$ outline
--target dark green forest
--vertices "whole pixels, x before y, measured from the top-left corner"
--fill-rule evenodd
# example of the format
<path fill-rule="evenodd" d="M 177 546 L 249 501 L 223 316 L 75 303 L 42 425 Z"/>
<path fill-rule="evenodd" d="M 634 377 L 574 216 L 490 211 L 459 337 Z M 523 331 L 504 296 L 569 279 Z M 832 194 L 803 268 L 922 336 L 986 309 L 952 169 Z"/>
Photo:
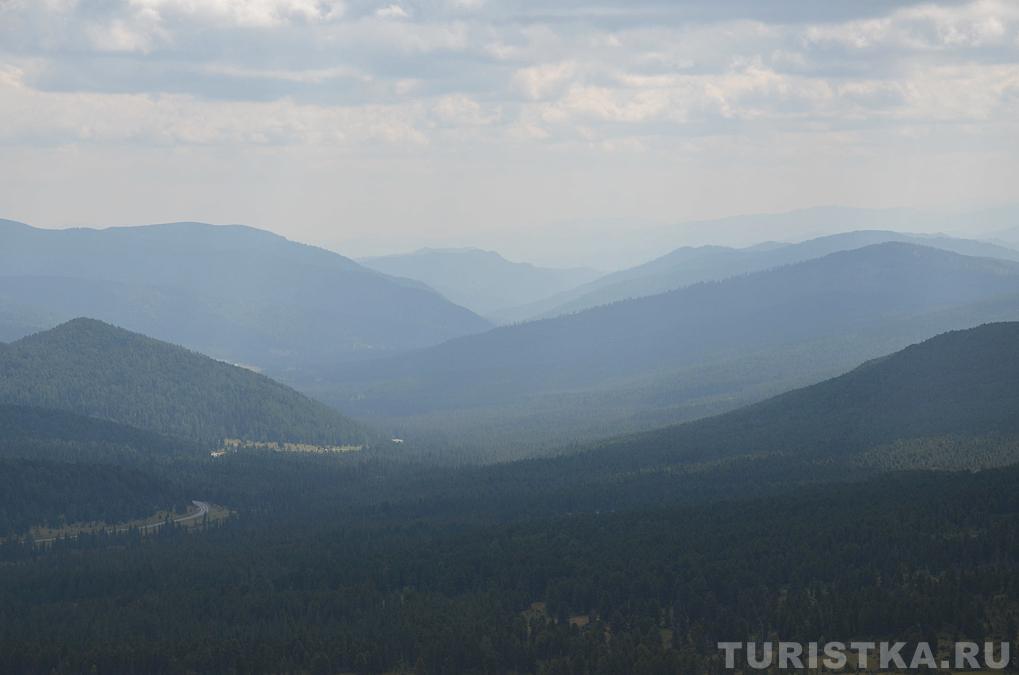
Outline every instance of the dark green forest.
<path fill-rule="evenodd" d="M 149 536 L 90 537 L 56 546 L 44 553 L 24 545 L 2 547 L 5 573 L 0 581 L 0 668 L 5 672 L 349 672 L 413 671 L 427 673 L 538 672 L 644 673 L 719 672 L 717 640 L 781 637 L 790 640 L 872 637 L 911 640 L 1016 640 L 1019 600 L 1019 470 L 975 474 L 897 474 L 865 483 L 806 489 L 795 495 L 608 514 L 575 514 L 484 525 L 454 517 L 408 519 L 391 515 L 384 504 L 324 520 L 289 515 L 242 517 L 203 534 L 189 535 L 172 530 Z"/>
<path fill-rule="evenodd" d="M 203 444 L 62 411 L 0 405 L 3 532 L 19 535 L 29 526 L 74 520 L 139 518 L 198 499 L 229 507 L 234 515 L 191 532 L 169 525 L 154 532 L 91 533 L 39 546 L 9 534 L 0 545 L 0 672 L 21 673 L 719 673 L 718 641 L 795 640 L 1012 641 L 1019 640 L 1019 469 L 1013 456 L 1019 431 L 1019 324 L 994 324 L 944 335 L 866 364 L 842 376 L 713 418 L 590 445 L 566 447 L 556 456 L 482 466 L 432 461 L 429 446 L 383 443 L 346 455 L 285 453 L 252 447 L 212 458 Z M 949 453 L 955 470 L 941 470 Z"/>
<path fill-rule="evenodd" d="M 96 521 L 111 523 L 123 522 L 170 507 L 183 509 L 191 502 L 180 488 L 137 468 L 102 464 L 0 459 L 0 538 L 25 533 L 32 526 L 60 527 L 65 524 Z"/>

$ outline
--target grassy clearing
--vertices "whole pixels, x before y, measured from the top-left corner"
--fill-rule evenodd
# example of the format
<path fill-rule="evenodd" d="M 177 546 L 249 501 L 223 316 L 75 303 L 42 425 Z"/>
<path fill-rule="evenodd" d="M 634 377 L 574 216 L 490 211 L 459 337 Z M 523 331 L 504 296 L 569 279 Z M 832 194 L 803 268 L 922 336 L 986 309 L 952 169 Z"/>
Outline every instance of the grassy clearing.
<path fill-rule="evenodd" d="M 236 452 L 247 449 L 265 449 L 277 452 L 323 454 L 342 454 L 361 451 L 364 445 L 319 445 L 304 443 L 278 442 L 249 441 L 238 439 L 225 439 L 222 446 L 218 449 L 210 453 L 214 457 L 220 457 L 228 453 Z"/>

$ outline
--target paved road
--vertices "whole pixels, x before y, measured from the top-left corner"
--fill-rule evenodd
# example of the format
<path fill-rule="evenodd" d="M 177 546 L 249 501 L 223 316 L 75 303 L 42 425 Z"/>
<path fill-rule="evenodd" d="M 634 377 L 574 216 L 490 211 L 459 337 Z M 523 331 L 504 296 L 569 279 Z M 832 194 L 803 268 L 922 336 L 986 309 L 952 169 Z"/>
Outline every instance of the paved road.
<path fill-rule="evenodd" d="M 192 503 L 198 510 L 183 516 L 175 517 L 171 522 L 178 524 L 190 522 L 202 518 L 209 513 L 210 507 L 207 502 L 193 500 Z M 145 531 L 157 529 L 165 524 L 165 520 L 153 523 L 134 528 L 140 531 Z M 131 529 L 129 525 L 106 530 L 107 532 L 118 533 L 125 532 Z M 44 539 L 35 539 L 33 543 L 38 544 L 50 543 L 57 540 L 58 536 Z"/>

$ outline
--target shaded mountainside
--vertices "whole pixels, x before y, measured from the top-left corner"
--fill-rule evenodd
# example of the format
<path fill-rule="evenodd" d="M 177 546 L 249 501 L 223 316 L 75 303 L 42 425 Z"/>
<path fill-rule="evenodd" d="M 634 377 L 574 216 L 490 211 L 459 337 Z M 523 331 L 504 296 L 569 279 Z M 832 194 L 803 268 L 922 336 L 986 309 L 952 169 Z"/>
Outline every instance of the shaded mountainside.
<path fill-rule="evenodd" d="M 773 244 L 742 248 L 716 246 L 684 247 L 641 265 L 613 273 L 528 307 L 517 307 L 500 314 L 496 318 L 518 320 L 527 318 L 556 316 L 622 300 L 652 295 L 707 281 L 715 281 L 796 263 L 837 252 L 888 242 L 899 242 L 923 245 L 966 255 L 1019 261 L 1019 251 L 985 242 L 947 237 L 909 234 L 880 230 L 865 230 L 821 237 L 794 244 Z"/>
<path fill-rule="evenodd" d="M 207 450 L 196 443 L 64 411 L 13 405 L 0 405 L 0 538 L 15 534 L 25 534 L 31 526 L 59 527 L 66 523 L 100 521 L 111 523 L 149 516 L 161 509 L 172 507 L 184 509 L 194 497 L 176 481 L 152 469 L 179 459 L 208 457 Z"/>
<path fill-rule="evenodd" d="M 32 458 L 41 456 L 66 459 L 94 459 L 96 450 L 105 450 L 114 455 L 123 450 L 142 457 L 167 457 L 178 454 L 194 454 L 197 447 L 191 442 L 102 419 L 98 419 L 60 410 L 20 405 L 0 404 L 0 456 Z M 105 453 L 100 456 L 104 462 L 112 458 Z M 40 447 L 42 451 L 24 449 L 29 447 Z"/>
<path fill-rule="evenodd" d="M 725 365 L 752 355 L 776 361 L 768 367 L 804 378 L 833 376 L 832 366 L 851 367 L 842 354 L 862 354 L 856 363 L 943 331 L 987 320 L 961 312 L 959 322 L 928 320 L 929 316 L 959 307 L 1019 293 L 1019 263 L 963 256 L 927 247 L 890 243 L 840 253 L 782 268 L 631 301 L 625 301 L 568 316 L 497 329 L 405 355 L 315 374 L 302 384 L 355 415 L 402 416 L 519 403 L 535 396 L 570 394 L 622 382 L 630 388 L 643 379 L 713 363 Z M 703 386 L 713 396 L 737 396 L 753 367 L 741 376 L 725 375 L 721 388 L 706 379 Z M 1009 314 L 996 307 L 994 318 Z M 910 338 L 901 344 L 897 331 Z"/>
<path fill-rule="evenodd" d="M 844 375 L 714 417 L 568 449 L 561 456 L 525 460 L 471 469 L 445 479 L 433 477 L 403 492 L 429 491 L 436 508 L 538 515 L 554 512 L 608 511 L 656 505 L 738 499 L 782 493 L 810 483 L 855 481 L 896 470 L 968 470 L 991 469 L 1019 463 L 1019 321 L 947 333 L 865 364 Z"/>
<path fill-rule="evenodd" d="M 450 300 L 486 317 L 509 307 L 533 302 L 559 293 L 590 281 L 600 276 L 601 272 L 583 268 L 559 269 L 539 267 L 528 263 L 511 262 L 495 252 L 469 248 L 457 249 L 430 249 L 426 248 L 413 253 L 366 258 L 359 261 L 367 267 L 393 276 L 410 278 L 424 283 L 438 291 Z"/>
<path fill-rule="evenodd" d="M 947 333 L 863 365 L 842 376 L 787 393 L 751 406 L 716 417 L 607 442 L 596 449 L 590 458 L 603 466 L 610 464 L 627 468 L 713 461 L 726 457 L 774 455 L 839 461 L 879 448 L 893 449 L 889 444 L 900 441 L 947 437 L 979 439 L 1011 438 L 1011 462 L 1019 460 L 1019 322 L 1008 322 Z"/>
<path fill-rule="evenodd" d="M 364 441 L 365 429 L 332 409 L 262 375 L 91 319 L 76 319 L 50 330 L 27 337 L 0 349 L 0 402 L 60 409 L 180 437 L 211 442 L 226 438 L 334 444 Z"/>
<path fill-rule="evenodd" d="M 45 230 L 3 220 L 0 225 L 0 330 L 9 339 L 80 316 L 92 316 L 229 360 L 263 367 L 336 361 L 435 344 L 457 336 L 485 330 L 490 323 L 415 282 L 388 277 L 337 254 L 248 227 L 179 223 L 126 228 Z"/>

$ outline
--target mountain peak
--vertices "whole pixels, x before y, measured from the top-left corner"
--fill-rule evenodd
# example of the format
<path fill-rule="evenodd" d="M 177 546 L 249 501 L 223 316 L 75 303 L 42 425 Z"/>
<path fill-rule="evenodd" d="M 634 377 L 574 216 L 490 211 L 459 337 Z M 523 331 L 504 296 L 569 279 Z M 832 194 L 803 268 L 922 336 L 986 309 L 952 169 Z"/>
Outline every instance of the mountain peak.
<path fill-rule="evenodd" d="M 98 319 L 83 316 L 71 319 L 52 328 L 29 335 L 13 343 L 12 346 L 63 343 L 73 341 L 79 348 L 97 343 L 104 343 L 108 340 L 115 340 L 121 343 L 133 340 L 163 345 L 167 348 L 184 350 L 183 348 L 157 340 Z"/>
<path fill-rule="evenodd" d="M 55 332 L 60 331 L 91 331 L 102 330 L 106 331 L 128 333 L 129 331 L 109 323 L 93 318 L 83 316 L 71 319 L 50 329 Z"/>

